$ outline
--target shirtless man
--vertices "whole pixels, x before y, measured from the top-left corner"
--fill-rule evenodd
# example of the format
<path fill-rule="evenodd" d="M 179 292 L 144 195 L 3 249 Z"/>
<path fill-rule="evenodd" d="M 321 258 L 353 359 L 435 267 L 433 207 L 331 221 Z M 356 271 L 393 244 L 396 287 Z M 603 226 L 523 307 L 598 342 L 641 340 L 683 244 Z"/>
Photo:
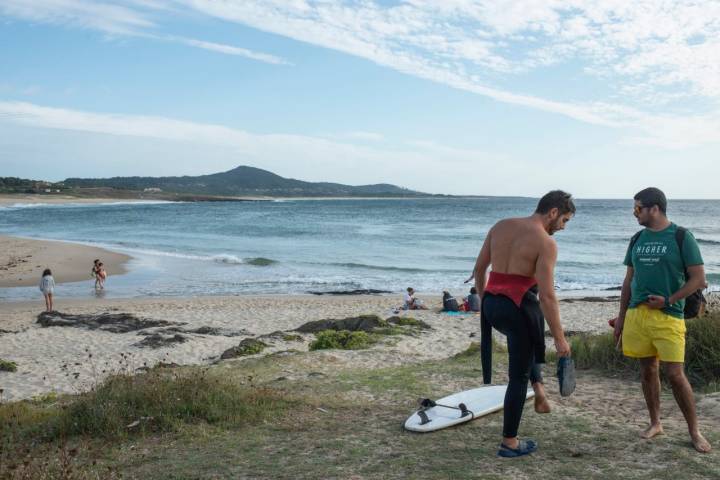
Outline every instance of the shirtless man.
<path fill-rule="evenodd" d="M 520 441 L 517 436 L 529 379 L 535 394 L 535 410 L 539 413 L 548 413 L 550 409 L 543 384 L 539 365 L 545 363 L 544 320 L 548 324 L 559 356 L 570 355 L 570 347 L 564 336 L 554 284 L 554 268 L 557 258 L 557 245 L 551 236 L 556 232 L 562 230 L 575 213 L 575 208 L 571 195 L 562 191 L 551 191 L 539 201 L 535 212 L 530 217 L 505 219 L 494 225 L 488 233 L 476 262 L 474 273 L 476 288 L 482 299 L 481 338 L 481 351 L 484 383 L 491 383 L 492 327 L 506 336 L 509 356 L 509 382 L 504 401 L 503 437 L 498 453 L 501 457 L 516 457 L 535 452 L 538 444 L 532 440 Z M 486 270 L 491 266 L 491 271 L 486 286 Z"/>

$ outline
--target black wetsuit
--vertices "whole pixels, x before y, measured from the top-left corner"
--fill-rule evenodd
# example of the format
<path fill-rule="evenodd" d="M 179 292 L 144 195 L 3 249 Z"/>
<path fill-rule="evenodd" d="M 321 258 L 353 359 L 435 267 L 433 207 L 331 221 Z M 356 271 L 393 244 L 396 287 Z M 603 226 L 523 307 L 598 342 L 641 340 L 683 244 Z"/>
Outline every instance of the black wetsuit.
<path fill-rule="evenodd" d="M 542 382 L 540 364 L 545 363 L 544 320 L 537 295 L 537 288 L 533 287 L 525 293 L 519 307 L 508 296 L 485 292 L 482 302 L 481 335 L 481 357 L 484 383 L 490 384 L 492 372 L 492 327 L 506 336 L 509 356 L 509 382 L 504 401 L 503 437 L 516 438 L 526 398 L 529 379 L 531 383 Z"/>

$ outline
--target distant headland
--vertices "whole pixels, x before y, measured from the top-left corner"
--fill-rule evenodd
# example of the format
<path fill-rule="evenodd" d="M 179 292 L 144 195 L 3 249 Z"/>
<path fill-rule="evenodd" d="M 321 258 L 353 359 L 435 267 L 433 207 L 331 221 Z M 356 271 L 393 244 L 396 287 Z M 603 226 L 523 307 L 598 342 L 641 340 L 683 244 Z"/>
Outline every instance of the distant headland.
<path fill-rule="evenodd" d="M 93 198 L 148 199 L 179 201 L 226 201 L 259 200 L 275 198 L 316 198 L 339 197 L 362 198 L 393 198 L 446 197 L 446 195 L 434 195 L 416 191 L 390 184 L 376 184 L 355 186 L 326 182 L 309 182 L 283 177 L 269 171 L 249 166 L 240 166 L 225 172 L 196 176 L 149 177 L 71 178 L 58 182 L 22 179 L 13 177 L 0 177 L 0 194 L 68 195 L 76 197 Z"/>

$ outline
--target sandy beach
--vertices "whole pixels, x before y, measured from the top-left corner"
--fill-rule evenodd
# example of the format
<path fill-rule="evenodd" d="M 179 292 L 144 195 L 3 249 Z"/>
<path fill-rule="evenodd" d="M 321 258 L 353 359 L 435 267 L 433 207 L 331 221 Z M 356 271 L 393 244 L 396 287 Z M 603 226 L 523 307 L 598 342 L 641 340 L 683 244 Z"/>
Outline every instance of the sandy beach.
<path fill-rule="evenodd" d="M 395 315 L 403 295 L 265 295 L 125 298 L 56 298 L 59 322 L 48 324 L 39 294 L 37 301 L 4 301 L 0 307 L 0 360 L 16 363 L 16 372 L 0 371 L 0 401 L 12 408 L 17 400 L 31 399 L 53 406 L 59 403 L 54 394 L 77 394 L 98 387 L 108 376 L 119 373 L 140 374 L 155 366 L 213 365 L 197 372 L 212 371 L 237 379 L 241 385 L 257 383 L 290 392 L 336 394 L 335 404 L 317 400 L 303 416 L 307 423 L 295 433 L 282 431 L 268 441 L 270 428 L 258 427 L 259 448 L 266 454 L 266 445 L 285 441 L 289 434 L 293 452 L 298 444 L 321 445 L 324 439 L 346 428 L 347 442 L 373 444 L 383 437 L 385 442 L 409 442 L 402 450 L 420 449 L 413 436 L 399 435 L 398 424 L 413 407 L 413 400 L 425 388 L 397 377 L 398 385 L 385 385 L 381 392 L 364 387 L 362 382 L 392 382 L 400 372 L 414 372 L 417 381 L 431 381 L 435 392 L 448 392 L 480 387 L 482 380 L 479 358 L 459 362 L 452 358 L 479 340 L 480 319 L 477 314 L 449 314 L 440 311 L 441 295 L 418 295 L 431 309 L 399 313 L 425 322 L 431 327 L 405 334 L 379 336 L 378 342 L 363 350 L 309 350 L 315 334 L 294 331 L 307 322 L 373 314 L 385 319 Z M 635 382 L 585 372 L 576 392 L 569 398 L 560 398 L 553 363 L 543 368 L 555 415 L 542 417 L 527 409 L 526 430 L 543 431 L 545 449 L 554 453 L 552 419 L 563 418 L 560 445 L 567 445 L 567 436 L 585 435 L 577 448 L 595 452 L 595 443 L 615 434 L 610 444 L 621 443 L 614 453 L 611 467 L 615 471 L 617 458 L 636 461 L 636 433 L 647 423 L 644 403 Z M 560 298 L 561 318 L 566 334 L 609 332 L 606 321 L 617 313 L 618 297 L 574 297 Z M 684 434 L 685 426 L 678 408 L 665 392 L 662 417 L 673 441 L 643 448 L 660 449 L 658 455 L 678 452 L 694 465 Z M 3 242 L 16 245 L 16 251 L 29 252 L 28 263 L 36 266 L 39 253 L 55 247 L 58 258 L 67 258 L 74 251 L 92 258 L 98 250 L 78 244 L 3 238 Z M 491 458 L 495 441 L 489 439 L 500 430 L 502 416 L 496 415 L 462 429 L 447 431 L 463 445 L 474 442 L 491 450 L 481 454 Z M 717 394 L 697 396 L 698 411 L 711 441 L 715 441 L 720 402 Z M 373 427 L 364 433 L 347 426 L 347 404 L 378 406 L 367 420 Z M 267 347 L 260 353 L 222 360 L 222 354 L 251 340 L 263 342 Z M 338 425 L 326 423 L 337 402 L 342 405 Z M 120 446 L 121 470 L 130 468 Z M 506 375 L 497 371 L 493 381 L 503 384 Z M 643 462 L 654 465 L 654 454 L 646 453 Z M 163 445 L 153 440 L 142 446 L 142 452 L 150 452 L 148 445 Z M 588 434 L 578 433 L 576 425 L 588 425 Z M 208 455 L 215 464 L 218 453 L 213 446 Z M 183 446 L 182 455 L 193 455 L 192 446 Z M 429 364 L 438 370 L 424 380 Z M 187 475 L 186 467 L 179 467 L 178 479 Z M 687 478 L 709 478 L 700 464 L 701 475 Z M 271 473 L 260 478 L 290 478 Z M 553 351 L 551 337 L 546 338 L 549 353 Z M 208 436 L 214 442 L 223 442 L 222 437 Z M 496 334 L 496 342 L 504 343 L 504 336 Z M 507 361 L 496 353 L 497 363 Z M 141 474 L 127 478 L 151 478 Z M 492 469 L 505 468 L 498 462 Z M 75 322 L 79 317 L 91 323 Z M 548 460 L 537 468 L 546 469 Z M 175 449 L 168 456 L 176 458 Z M 334 463 L 327 459 L 321 465 Z"/>
<path fill-rule="evenodd" d="M 94 198 L 78 197 L 60 194 L 0 194 L 0 206 L 8 206 L 20 204 L 30 204 L 34 205 L 45 204 L 55 205 L 62 204 L 94 204 L 118 202 L 139 202 L 143 200 L 120 198 Z"/>
<path fill-rule="evenodd" d="M 160 327 L 125 333 L 115 333 L 71 327 L 43 327 L 36 322 L 42 308 L 41 301 L 6 303 L 0 323 L 0 350 L 2 358 L 16 362 L 19 368 L 13 373 L 0 372 L 0 386 L 4 389 L 3 400 L 17 400 L 51 392 L 71 393 L 88 389 L 111 373 L 146 368 L 161 362 L 181 364 L 207 364 L 216 361 L 223 352 L 246 338 L 258 338 L 270 345 L 262 354 L 292 349 L 306 352 L 313 335 L 302 335 L 302 340 L 285 341 L 277 336 L 266 336 L 277 331 L 289 332 L 307 322 L 323 319 L 338 319 L 365 314 L 376 314 L 384 318 L 390 317 L 399 302 L 399 296 L 354 296 L 340 297 L 295 295 L 283 297 L 258 296 L 101 300 L 57 300 L 57 310 L 73 314 L 129 313 L 142 318 L 167 321 L 184 330 L 211 327 L 237 336 L 180 333 L 187 341 L 158 348 L 143 347 L 138 345 L 148 334 L 159 333 L 166 338 L 175 334 Z M 368 350 L 332 352 L 334 362 L 375 368 L 449 357 L 463 350 L 479 338 L 479 317 L 473 314 L 453 315 L 428 310 L 404 313 L 429 323 L 433 328 L 419 336 L 398 336 L 393 343 L 377 345 Z M 614 315 L 617 308 L 615 302 L 572 301 L 560 303 L 566 331 L 606 331 L 606 319 Z M 322 364 L 327 353 L 316 352 L 315 361 Z M 431 297 L 425 297 L 426 302 L 435 307 Z"/>
<path fill-rule="evenodd" d="M 73 282 L 91 279 L 90 273 L 94 259 L 101 259 L 109 275 L 118 275 L 126 273 L 125 263 L 129 260 L 129 256 L 100 248 L 65 242 L 27 239 L 0 235 L 0 287 L 32 286 L 37 285 L 45 268 L 51 268 L 56 283 Z"/>
<path fill-rule="evenodd" d="M 39 293 L 37 302 L 4 302 L 0 319 L 0 358 L 18 363 L 17 373 L 0 372 L 0 386 L 3 400 L 19 400 L 51 392 L 72 393 L 88 389 L 108 375 L 121 370 L 135 371 L 162 362 L 185 365 L 215 362 L 223 352 L 247 338 L 259 338 L 270 345 L 263 354 L 290 349 L 306 351 L 314 335 L 303 335 L 302 340 L 284 341 L 278 336 L 268 337 L 273 331 L 289 332 L 307 322 L 324 319 L 339 319 L 367 314 L 388 318 L 402 302 L 402 295 L 316 296 L 312 295 L 260 296 L 214 296 L 187 298 L 66 299 L 56 291 L 55 309 L 73 315 L 131 314 L 143 319 L 169 322 L 169 325 L 122 333 L 65 326 L 44 327 L 36 322 L 43 309 L 42 299 Z M 401 313 L 427 322 L 433 328 L 419 336 L 402 336 L 389 344 L 380 344 L 367 351 L 345 351 L 334 354 L 336 361 L 371 368 L 449 357 L 467 348 L 471 341 L 478 341 L 479 317 L 474 314 L 449 315 L 439 311 L 441 294 L 420 296 L 431 309 Z M 72 243 L 0 237 L 3 247 L 0 259 L 0 286 L 34 285 L 45 267 L 50 265 L 58 283 L 88 279 L 93 258 L 102 258 L 112 275 L 122 274 L 127 256 L 97 248 Z M 601 332 L 607 329 L 606 320 L 616 314 L 617 302 L 603 298 L 585 299 L 568 298 L 560 302 L 562 317 L 566 332 Z M 147 335 L 157 334 L 166 339 L 178 333 L 169 331 L 168 327 L 180 329 L 184 341 L 153 348 L 139 344 Z M 225 334 L 190 333 L 186 331 L 207 327 L 219 330 Z"/>
<path fill-rule="evenodd" d="M 44 205 L 81 204 L 89 205 L 94 204 L 119 203 L 175 202 L 214 201 L 273 201 L 277 197 L 263 196 L 216 196 L 171 194 L 173 193 L 144 194 L 132 191 L 114 191 L 110 195 L 114 194 L 118 196 L 106 196 L 107 192 L 99 193 L 99 197 L 84 197 L 68 195 L 59 193 L 39 194 L 0 194 L 0 206 L 27 205 Z"/>

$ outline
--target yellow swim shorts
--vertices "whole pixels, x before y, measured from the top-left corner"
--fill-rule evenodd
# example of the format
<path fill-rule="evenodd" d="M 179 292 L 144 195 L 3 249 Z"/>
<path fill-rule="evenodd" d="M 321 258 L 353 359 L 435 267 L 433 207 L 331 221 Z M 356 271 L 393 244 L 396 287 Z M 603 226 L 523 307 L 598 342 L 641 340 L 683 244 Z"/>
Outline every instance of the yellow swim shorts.
<path fill-rule="evenodd" d="M 684 363 L 685 355 L 685 340 L 686 326 L 684 320 L 667 314 L 658 309 L 652 309 L 645 305 L 640 305 L 627 311 L 623 328 L 622 339 L 623 352 L 626 356 L 637 358 L 658 357 L 661 361 Z"/>

